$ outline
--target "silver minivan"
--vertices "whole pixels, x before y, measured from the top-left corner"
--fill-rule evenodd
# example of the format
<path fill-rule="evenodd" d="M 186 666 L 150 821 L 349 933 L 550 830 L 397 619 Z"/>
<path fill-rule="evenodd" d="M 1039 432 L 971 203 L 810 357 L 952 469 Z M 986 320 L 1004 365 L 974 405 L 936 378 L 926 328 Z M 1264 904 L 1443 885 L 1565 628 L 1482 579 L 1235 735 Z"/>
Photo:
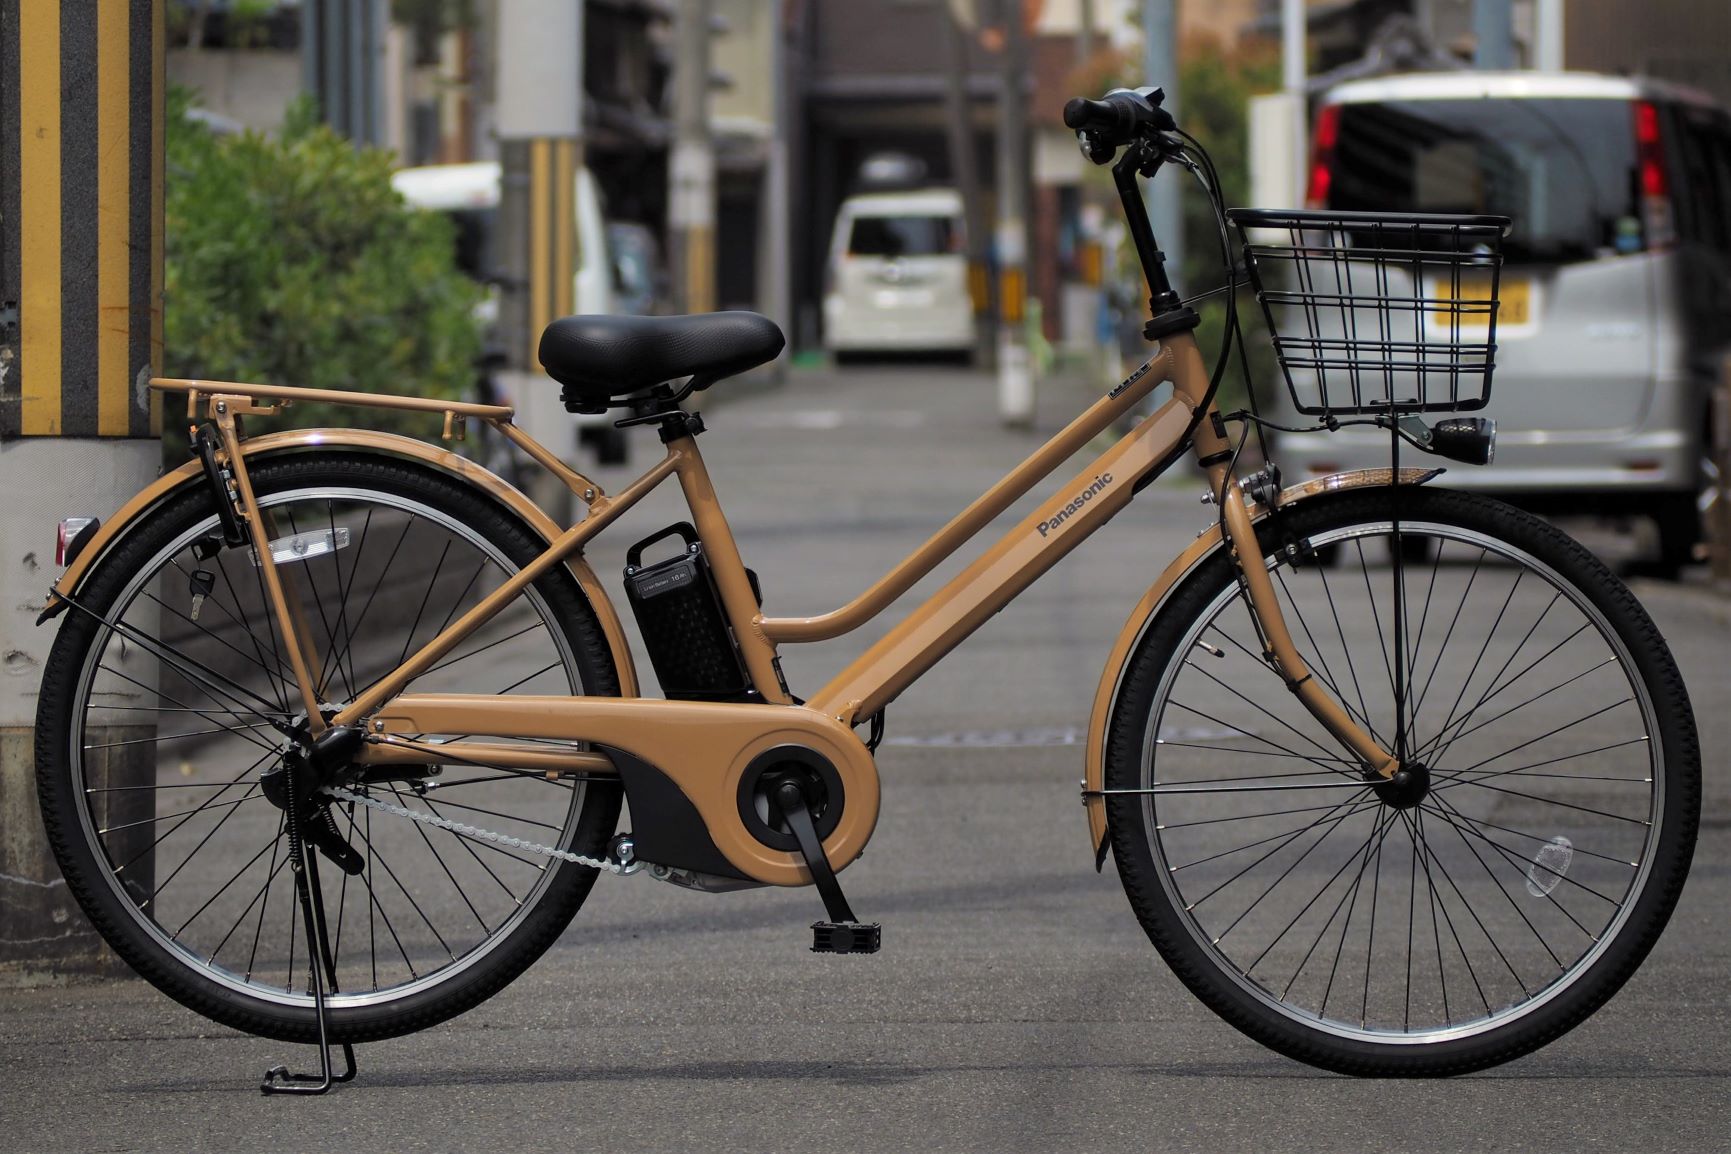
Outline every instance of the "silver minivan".
<path fill-rule="evenodd" d="M 1329 91 L 1316 114 L 1307 199 L 1312 208 L 1505 215 L 1512 219 L 1501 283 L 1494 384 L 1486 414 L 1498 422 L 1496 458 L 1490 467 L 1453 467 L 1439 483 L 1487 491 L 1543 513 L 1647 514 L 1657 523 L 1661 566 L 1671 570 L 1689 559 L 1700 534 L 1700 509 L 1709 460 L 1711 386 L 1731 338 L 1731 117 L 1699 92 L 1653 81 L 1583 74 L 1459 72 L 1396 76 L 1348 83 Z M 1277 457 L 1291 480 L 1387 461 L 1386 433 L 1350 428 L 1331 434 L 1286 434 Z"/>

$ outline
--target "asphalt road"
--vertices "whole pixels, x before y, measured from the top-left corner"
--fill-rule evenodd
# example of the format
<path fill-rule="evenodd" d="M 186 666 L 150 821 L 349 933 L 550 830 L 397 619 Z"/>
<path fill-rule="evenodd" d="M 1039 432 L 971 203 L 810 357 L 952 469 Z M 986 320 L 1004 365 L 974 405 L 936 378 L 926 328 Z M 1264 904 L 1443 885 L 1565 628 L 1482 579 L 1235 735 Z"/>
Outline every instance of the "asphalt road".
<path fill-rule="evenodd" d="M 879 956 L 827 958 L 806 952 L 817 903 L 810 891 L 695 895 L 646 878 L 604 879 L 561 942 L 518 983 L 466 1017 L 421 1035 L 362 1048 L 360 1081 L 323 1100 L 263 1099 L 254 1087 L 265 1066 L 311 1055 L 214 1027 L 135 981 L 0 993 L 0 1149 L 1001 1150 L 1701 1150 L 1731 1147 L 1731 969 L 1721 911 L 1728 906 L 1731 603 L 1698 585 L 1634 584 L 1670 641 L 1690 687 L 1703 740 L 1707 786 L 1702 836 L 1689 886 L 1669 930 L 1639 975 L 1596 1017 L 1546 1050 L 1498 1069 L 1450 1081 L 1390 1082 L 1335 1077 L 1285 1060 L 1244 1039 L 1193 1000 L 1164 968 L 1134 920 L 1113 871 L 1094 873 L 1077 792 L 1083 727 L 1107 646 L 1152 575 L 1207 522 L 1191 480 L 1158 484 L 890 708 L 879 831 L 865 857 L 842 875 L 856 910 L 886 927 Z M 850 598 L 1034 447 L 1036 436 L 997 428 L 990 381 L 962 371 L 909 367 L 796 376 L 787 387 L 715 404 L 703 446 L 745 553 L 775 614 L 822 612 Z M 794 690 L 819 684 L 895 621 L 895 609 L 855 637 L 786 652 Z M 590 554 L 603 575 L 617 574 L 629 541 L 680 515 L 673 492 L 660 495 Z M 1039 429 L 1054 430 L 1081 402 L 1077 392 L 1045 391 Z M 1583 525 L 1591 544 L 1618 561 L 1632 556 L 1626 539 Z"/>

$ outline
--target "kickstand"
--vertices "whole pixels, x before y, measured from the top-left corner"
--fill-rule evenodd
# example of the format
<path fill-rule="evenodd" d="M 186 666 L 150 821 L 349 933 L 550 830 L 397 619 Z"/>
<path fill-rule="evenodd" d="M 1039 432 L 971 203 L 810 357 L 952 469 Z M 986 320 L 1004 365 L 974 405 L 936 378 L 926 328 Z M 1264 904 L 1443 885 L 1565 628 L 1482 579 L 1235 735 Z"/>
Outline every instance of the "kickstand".
<path fill-rule="evenodd" d="M 353 1048 L 348 1042 L 341 1043 L 345 1067 L 343 1074 L 334 1073 L 326 1007 L 327 993 L 339 992 L 334 963 L 330 950 L 316 852 L 310 852 L 301 836 L 299 806 L 294 785 L 295 773 L 290 770 L 287 812 L 290 863 L 306 933 L 310 975 L 317 1024 L 320 1073 L 316 1074 L 292 1073 L 285 1064 L 269 1068 L 260 1086 L 262 1094 L 326 1094 L 335 1083 L 353 1081 L 357 1071 Z"/>

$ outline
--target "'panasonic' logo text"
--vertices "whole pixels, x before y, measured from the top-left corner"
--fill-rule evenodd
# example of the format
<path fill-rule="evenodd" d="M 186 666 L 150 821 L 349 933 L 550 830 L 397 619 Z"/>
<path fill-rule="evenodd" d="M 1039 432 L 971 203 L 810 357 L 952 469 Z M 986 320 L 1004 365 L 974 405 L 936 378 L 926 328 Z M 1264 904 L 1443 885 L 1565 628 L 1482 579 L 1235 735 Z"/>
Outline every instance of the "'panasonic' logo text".
<path fill-rule="evenodd" d="M 1113 481 L 1113 475 L 1109 472 L 1098 475 L 1092 483 L 1071 501 L 1056 512 L 1050 519 L 1040 522 L 1037 527 L 1039 534 L 1043 538 L 1080 510 Z"/>

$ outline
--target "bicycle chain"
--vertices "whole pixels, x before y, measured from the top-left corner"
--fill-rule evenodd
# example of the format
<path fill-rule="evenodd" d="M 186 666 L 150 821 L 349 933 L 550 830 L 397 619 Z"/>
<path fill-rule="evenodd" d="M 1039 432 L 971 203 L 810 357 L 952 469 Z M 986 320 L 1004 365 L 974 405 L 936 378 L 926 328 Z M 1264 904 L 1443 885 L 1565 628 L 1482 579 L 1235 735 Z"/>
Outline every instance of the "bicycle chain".
<path fill-rule="evenodd" d="M 551 847 L 396 805 L 334 786 L 326 786 L 321 792 L 328 797 L 358 804 L 393 816 L 404 817 L 463 836 L 472 837 L 538 855 L 556 858 L 621 876 L 637 872 L 644 864 L 637 861 L 617 863 Z"/>

